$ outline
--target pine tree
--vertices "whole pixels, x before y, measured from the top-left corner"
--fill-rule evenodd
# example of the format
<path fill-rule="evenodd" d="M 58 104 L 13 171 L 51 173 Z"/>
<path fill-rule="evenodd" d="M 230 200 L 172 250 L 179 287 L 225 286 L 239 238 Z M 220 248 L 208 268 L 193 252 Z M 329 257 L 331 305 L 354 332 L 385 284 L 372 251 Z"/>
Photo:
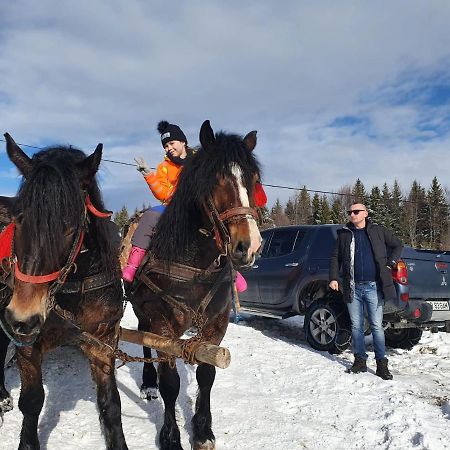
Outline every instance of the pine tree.
<path fill-rule="evenodd" d="M 315 193 L 312 200 L 312 224 L 320 224 L 321 222 L 321 203 L 320 198 L 318 193 Z"/>
<path fill-rule="evenodd" d="M 120 211 L 116 212 L 113 218 L 113 220 L 119 228 L 121 232 L 123 232 L 122 231 L 129 220 L 129 215 L 126 206 L 123 206 Z"/>
<path fill-rule="evenodd" d="M 364 185 L 363 185 L 362 181 L 358 178 L 354 185 L 352 190 L 353 200 L 353 204 L 355 203 L 359 203 L 366 204 L 367 202 L 367 197 Z"/>
<path fill-rule="evenodd" d="M 399 183 L 395 180 L 392 188 L 391 195 L 391 199 L 388 210 L 389 212 L 391 223 L 391 231 L 398 236 L 403 238 L 404 234 L 404 230 L 402 230 L 402 215 L 404 199 L 401 190 Z"/>
<path fill-rule="evenodd" d="M 284 214 L 286 215 L 288 219 L 290 224 L 295 224 L 296 222 L 296 211 L 295 198 L 293 201 L 290 197 L 289 199 L 284 210 Z"/>
<path fill-rule="evenodd" d="M 331 223 L 336 224 L 341 224 L 346 222 L 347 218 L 345 214 L 344 210 L 340 196 L 335 196 L 335 197 L 332 203 L 331 214 Z"/>
<path fill-rule="evenodd" d="M 297 197 L 297 219 L 296 223 L 301 224 L 312 224 L 312 214 L 311 199 L 309 194 L 305 186 L 304 186 L 300 193 Z"/>
<path fill-rule="evenodd" d="M 427 193 L 427 200 L 429 211 L 429 235 L 428 244 L 431 249 L 441 249 L 441 245 L 448 228 L 449 205 L 444 192 L 436 177 L 434 177 Z"/>
<path fill-rule="evenodd" d="M 382 192 L 380 214 L 380 224 L 390 229 L 392 228 L 392 221 L 390 215 L 391 193 L 388 186 L 385 181 L 382 188 Z"/>
<path fill-rule="evenodd" d="M 271 211 L 270 216 L 276 226 L 282 226 L 289 225 L 289 220 L 287 216 L 285 214 L 282 206 L 279 199 L 277 197 L 277 199 L 274 206 L 273 206 Z"/>
<path fill-rule="evenodd" d="M 367 206 L 370 218 L 373 223 L 380 224 L 384 223 L 384 219 L 382 216 L 382 199 L 380 190 L 377 186 L 372 187 Z"/>
<path fill-rule="evenodd" d="M 328 200 L 326 195 L 323 195 L 320 200 L 320 223 L 323 224 L 327 224 L 332 223 L 331 214 L 331 210 L 329 206 Z"/>
<path fill-rule="evenodd" d="M 426 195 L 425 190 L 416 180 L 414 180 L 404 206 L 404 213 L 402 216 L 402 228 L 404 231 L 404 244 L 417 248 L 421 248 L 425 242 L 426 228 L 428 224 Z"/>

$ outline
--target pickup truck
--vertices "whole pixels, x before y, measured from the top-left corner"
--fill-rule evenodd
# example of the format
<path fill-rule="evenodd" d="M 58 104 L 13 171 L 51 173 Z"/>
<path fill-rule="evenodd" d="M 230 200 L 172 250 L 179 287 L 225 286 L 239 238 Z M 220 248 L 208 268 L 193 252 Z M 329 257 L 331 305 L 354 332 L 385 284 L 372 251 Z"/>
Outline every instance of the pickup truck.
<path fill-rule="evenodd" d="M 243 312 L 280 319 L 298 315 L 304 315 L 304 330 L 307 341 L 314 349 L 338 353 L 349 347 L 351 342 L 350 322 L 347 310 L 339 292 L 331 291 L 328 287 L 328 276 L 330 259 L 335 243 L 337 230 L 342 225 L 298 225 L 270 229 L 261 231 L 263 242 L 260 254 L 252 267 L 242 271 L 248 285 L 247 290 L 238 296 Z M 385 302 L 384 317 L 386 344 L 395 348 L 410 348 L 418 343 L 424 330 L 450 332 L 450 292 L 448 268 L 450 261 L 450 254 L 440 252 L 416 250 L 405 246 L 401 259 L 392 272 L 398 298 Z"/>

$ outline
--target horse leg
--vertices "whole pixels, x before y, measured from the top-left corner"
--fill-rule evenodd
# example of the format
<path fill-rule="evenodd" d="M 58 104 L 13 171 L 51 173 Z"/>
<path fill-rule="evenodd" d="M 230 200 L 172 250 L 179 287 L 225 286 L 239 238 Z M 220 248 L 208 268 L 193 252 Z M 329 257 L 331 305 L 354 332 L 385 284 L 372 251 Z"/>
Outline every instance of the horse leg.
<path fill-rule="evenodd" d="M 142 384 L 140 388 L 140 397 L 147 400 L 158 399 L 158 393 L 157 372 L 155 368 L 153 363 L 149 363 L 145 362 L 143 366 L 142 380 Z M 143 353 L 145 358 L 152 358 L 152 353 L 151 348 L 143 346 Z M 141 321 L 139 321 L 138 330 L 143 331 L 149 331 L 149 327 L 148 327 Z"/>
<path fill-rule="evenodd" d="M 43 405 L 45 396 L 42 381 L 42 353 L 40 349 L 35 347 L 23 347 L 18 350 L 17 359 L 21 380 L 21 388 L 19 402 L 19 408 L 23 415 L 23 419 L 20 438 L 19 450 L 31 450 L 40 448 L 37 430 L 39 416 Z"/>
<path fill-rule="evenodd" d="M 3 417 L 4 413 L 9 411 L 13 409 L 13 401 L 11 396 L 6 389 L 5 384 L 5 376 L 4 372 L 5 368 L 5 360 L 9 343 L 9 339 L 0 327 L 0 428 L 3 423 Z"/>
<path fill-rule="evenodd" d="M 207 364 L 199 364 L 196 370 L 196 377 L 199 388 L 196 404 L 195 413 L 192 419 L 193 437 L 193 450 L 211 450 L 215 449 L 215 437 L 212 431 L 212 418 L 210 408 L 210 394 L 215 378 L 216 370 L 214 366 Z"/>
<path fill-rule="evenodd" d="M 105 353 L 103 349 L 93 348 L 89 346 L 82 345 L 81 348 L 89 360 L 93 380 L 96 384 L 97 394 L 97 402 L 100 421 L 105 440 L 107 450 L 124 450 L 128 449 L 123 432 L 121 417 L 121 402 L 116 382 L 115 373 L 115 359 L 111 356 Z"/>
<path fill-rule="evenodd" d="M 158 363 L 159 385 L 160 392 L 165 406 L 164 419 L 164 423 L 161 429 L 159 438 L 160 444 L 160 448 L 163 450 L 182 450 L 180 436 L 180 432 L 176 422 L 175 413 L 175 408 L 176 400 L 178 396 L 180 387 L 180 378 L 176 368 L 177 367 L 171 368 L 168 362 Z"/>

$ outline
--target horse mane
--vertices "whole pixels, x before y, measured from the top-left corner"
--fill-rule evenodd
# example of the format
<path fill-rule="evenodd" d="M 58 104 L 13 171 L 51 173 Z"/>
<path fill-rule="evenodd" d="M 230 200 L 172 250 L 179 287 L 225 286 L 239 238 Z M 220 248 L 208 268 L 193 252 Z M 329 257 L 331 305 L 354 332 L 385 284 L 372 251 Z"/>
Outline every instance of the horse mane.
<path fill-rule="evenodd" d="M 217 185 L 219 177 L 231 177 L 231 170 L 234 165 L 238 165 L 242 171 L 244 184 L 249 193 L 249 198 L 253 195 L 252 188 L 255 174 L 259 177 L 260 167 L 253 153 L 244 144 L 242 136 L 221 132 L 215 134 L 215 146 L 213 150 L 207 151 L 200 147 L 194 155 L 187 159 L 179 178 L 175 194 L 157 224 L 154 236 L 150 244 L 150 250 L 159 258 L 170 262 L 179 259 L 191 251 L 193 243 L 198 235 L 199 228 L 203 226 L 203 205 L 212 193 Z"/>
<path fill-rule="evenodd" d="M 62 242 L 54 236 L 62 236 L 69 226 L 76 229 L 81 226 L 84 218 L 84 198 L 79 179 L 76 165 L 88 157 L 82 150 L 64 146 L 48 147 L 32 156 L 33 169 L 27 178 L 22 180 L 13 209 L 13 214 L 30 217 L 27 238 L 32 239 L 39 249 L 45 250 L 46 256 L 53 265 L 58 265 L 58 251 Z M 118 270 L 117 251 L 112 244 L 105 219 L 89 216 L 89 239 L 97 243 L 102 262 L 107 270 Z M 86 190 L 97 209 L 104 210 L 103 200 L 95 177 L 94 176 Z"/>

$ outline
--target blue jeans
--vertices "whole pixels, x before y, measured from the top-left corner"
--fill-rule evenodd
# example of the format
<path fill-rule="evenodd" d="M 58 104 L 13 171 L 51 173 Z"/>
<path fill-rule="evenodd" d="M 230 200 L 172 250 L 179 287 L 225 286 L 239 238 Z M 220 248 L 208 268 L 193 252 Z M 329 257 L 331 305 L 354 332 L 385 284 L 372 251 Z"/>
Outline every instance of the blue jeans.
<path fill-rule="evenodd" d="M 369 323 L 372 331 L 374 350 L 376 359 L 380 359 L 385 358 L 385 337 L 382 324 L 384 299 L 382 293 L 378 290 L 376 282 L 368 282 L 366 283 L 355 283 L 355 293 L 352 302 L 347 305 L 351 321 L 352 339 L 352 345 L 353 353 L 364 359 L 369 358 L 365 351 L 364 330 L 364 311 L 367 312 Z"/>

